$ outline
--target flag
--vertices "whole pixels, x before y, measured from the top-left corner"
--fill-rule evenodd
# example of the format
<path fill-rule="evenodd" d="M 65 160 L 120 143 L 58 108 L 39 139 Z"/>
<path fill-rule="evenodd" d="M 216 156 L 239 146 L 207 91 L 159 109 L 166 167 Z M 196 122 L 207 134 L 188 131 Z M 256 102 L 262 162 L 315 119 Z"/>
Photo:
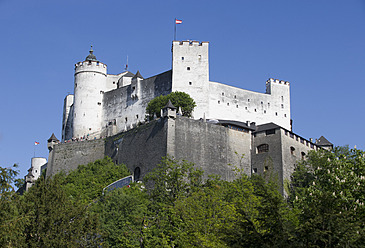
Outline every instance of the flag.
<path fill-rule="evenodd" d="M 40 143 L 36 141 L 35 140 L 35 145 L 39 145 Z"/>
<path fill-rule="evenodd" d="M 182 24 L 182 20 L 175 19 L 175 24 Z"/>

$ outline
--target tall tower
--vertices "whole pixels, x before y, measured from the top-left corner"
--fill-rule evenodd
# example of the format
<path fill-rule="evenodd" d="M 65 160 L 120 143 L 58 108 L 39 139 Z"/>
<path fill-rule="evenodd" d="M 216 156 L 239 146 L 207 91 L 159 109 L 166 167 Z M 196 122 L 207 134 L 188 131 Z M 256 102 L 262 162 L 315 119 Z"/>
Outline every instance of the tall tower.
<path fill-rule="evenodd" d="M 204 114 L 208 116 L 209 103 L 208 99 L 209 91 L 209 55 L 208 50 L 209 46 L 209 42 L 187 41 L 173 41 L 172 50 L 172 92 L 179 91 L 188 93 L 195 101 L 197 105 L 193 113 L 195 119 L 203 118 Z"/>
<path fill-rule="evenodd" d="M 91 47 L 90 53 L 83 62 L 80 62 L 75 65 L 75 74 L 74 97 L 74 103 L 73 108 L 74 112 L 73 121 L 73 133 L 72 137 L 76 138 L 89 136 L 90 138 L 95 137 L 99 137 L 102 129 L 102 99 L 103 95 L 102 93 L 106 86 L 107 70 L 107 66 L 97 60 Z"/>

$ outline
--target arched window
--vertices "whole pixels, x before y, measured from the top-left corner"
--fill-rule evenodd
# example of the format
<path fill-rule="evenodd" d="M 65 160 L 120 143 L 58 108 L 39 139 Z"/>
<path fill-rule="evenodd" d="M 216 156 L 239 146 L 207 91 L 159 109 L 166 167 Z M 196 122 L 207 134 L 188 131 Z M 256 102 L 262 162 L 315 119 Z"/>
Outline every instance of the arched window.
<path fill-rule="evenodd" d="M 304 161 L 306 154 L 304 152 L 301 152 L 301 157 Z"/>
<path fill-rule="evenodd" d="M 257 153 L 264 153 L 269 151 L 269 145 L 267 144 L 262 144 L 258 146 L 257 147 Z"/>
<path fill-rule="evenodd" d="M 134 171 L 134 181 L 136 182 L 140 180 L 140 174 L 141 172 L 139 167 L 136 167 Z"/>
<path fill-rule="evenodd" d="M 295 155 L 295 148 L 291 146 L 290 149 L 291 155 Z"/>

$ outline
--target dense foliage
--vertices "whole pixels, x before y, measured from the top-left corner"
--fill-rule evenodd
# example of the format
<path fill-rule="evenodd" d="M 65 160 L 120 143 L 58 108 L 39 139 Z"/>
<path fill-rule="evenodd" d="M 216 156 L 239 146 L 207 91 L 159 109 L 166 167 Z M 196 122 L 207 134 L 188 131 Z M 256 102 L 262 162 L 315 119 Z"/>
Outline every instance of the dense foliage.
<path fill-rule="evenodd" d="M 102 189 L 113 181 L 126 176 L 128 172 L 125 166 L 115 165 L 107 158 L 79 168 L 68 175 L 58 174 L 51 179 L 40 178 L 30 190 L 22 196 L 15 195 L 8 186 L 17 174 L 12 170 L 2 170 L 2 189 L 0 214 L 0 247 L 211 247 L 364 247 L 365 199 L 365 156 L 363 151 L 342 147 L 330 152 L 322 150 L 309 153 L 305 161 L 301 162 L 293 174 L 289 197 L 286 199 L 279 193 L 275 175 L 262 177 L 255 175 L 251 177 L 237 174 L 237 179 L 231 182 L 224 181 L 216 176 L 211 176 L 206 180 L 202 180 L 203 172 L 187 161 L 177 161 L 170 157 L 163 158 L 160 164 L 144 180 L 146 184 L 138 183 L 102 194 Z"/>
<path fill-rule="evenodd" d="M 187 93 L 183 92 L 173 92 L 167 95 L 161 95 L 155 98 L 149 102 L 147 108 L 146 106 L 147 119 L 152 120 L 155 113 L 157 117 L 161 117 L 161 109 L 165 107 L 170 99 L 172 101 L 171 102 L 177 109 L 181 108 L 182 114 L 184 116 L 191 117 L 194 109 L 196 107 L 196 103 L 195 102 Z"/>

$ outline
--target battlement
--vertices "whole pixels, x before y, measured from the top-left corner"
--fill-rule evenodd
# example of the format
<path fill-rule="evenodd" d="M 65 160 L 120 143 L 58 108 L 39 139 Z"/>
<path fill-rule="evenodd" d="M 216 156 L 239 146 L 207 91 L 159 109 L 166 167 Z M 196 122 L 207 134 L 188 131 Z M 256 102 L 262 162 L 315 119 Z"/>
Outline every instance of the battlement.
<path fill-rule="evenodd" d="M 188 40 L 184 41 L 173 41 L 173 45 L 188 46 L 195 46 L 193 47 L 200 46 L 208 46 L 209 44 L 209 42 L 205 42 L 193 41 Z"/>
<path fill-rule="evenodd" d="M 85 71 L 95 71 L 100 72 L 106 75 L 107 69 L 107 65 L 98 61 L 82 61 L 84 62 L 79 62 L 75 64 L 75 74 Z"/>
<path fill-rule="evenodd" d="M 281 80 L 270 78 L 266 81 L 266 85 L 270 84 L 268 83 L 272 83 L 286 85 L 290 86 L 290 83 L 287 81 Z"/>

